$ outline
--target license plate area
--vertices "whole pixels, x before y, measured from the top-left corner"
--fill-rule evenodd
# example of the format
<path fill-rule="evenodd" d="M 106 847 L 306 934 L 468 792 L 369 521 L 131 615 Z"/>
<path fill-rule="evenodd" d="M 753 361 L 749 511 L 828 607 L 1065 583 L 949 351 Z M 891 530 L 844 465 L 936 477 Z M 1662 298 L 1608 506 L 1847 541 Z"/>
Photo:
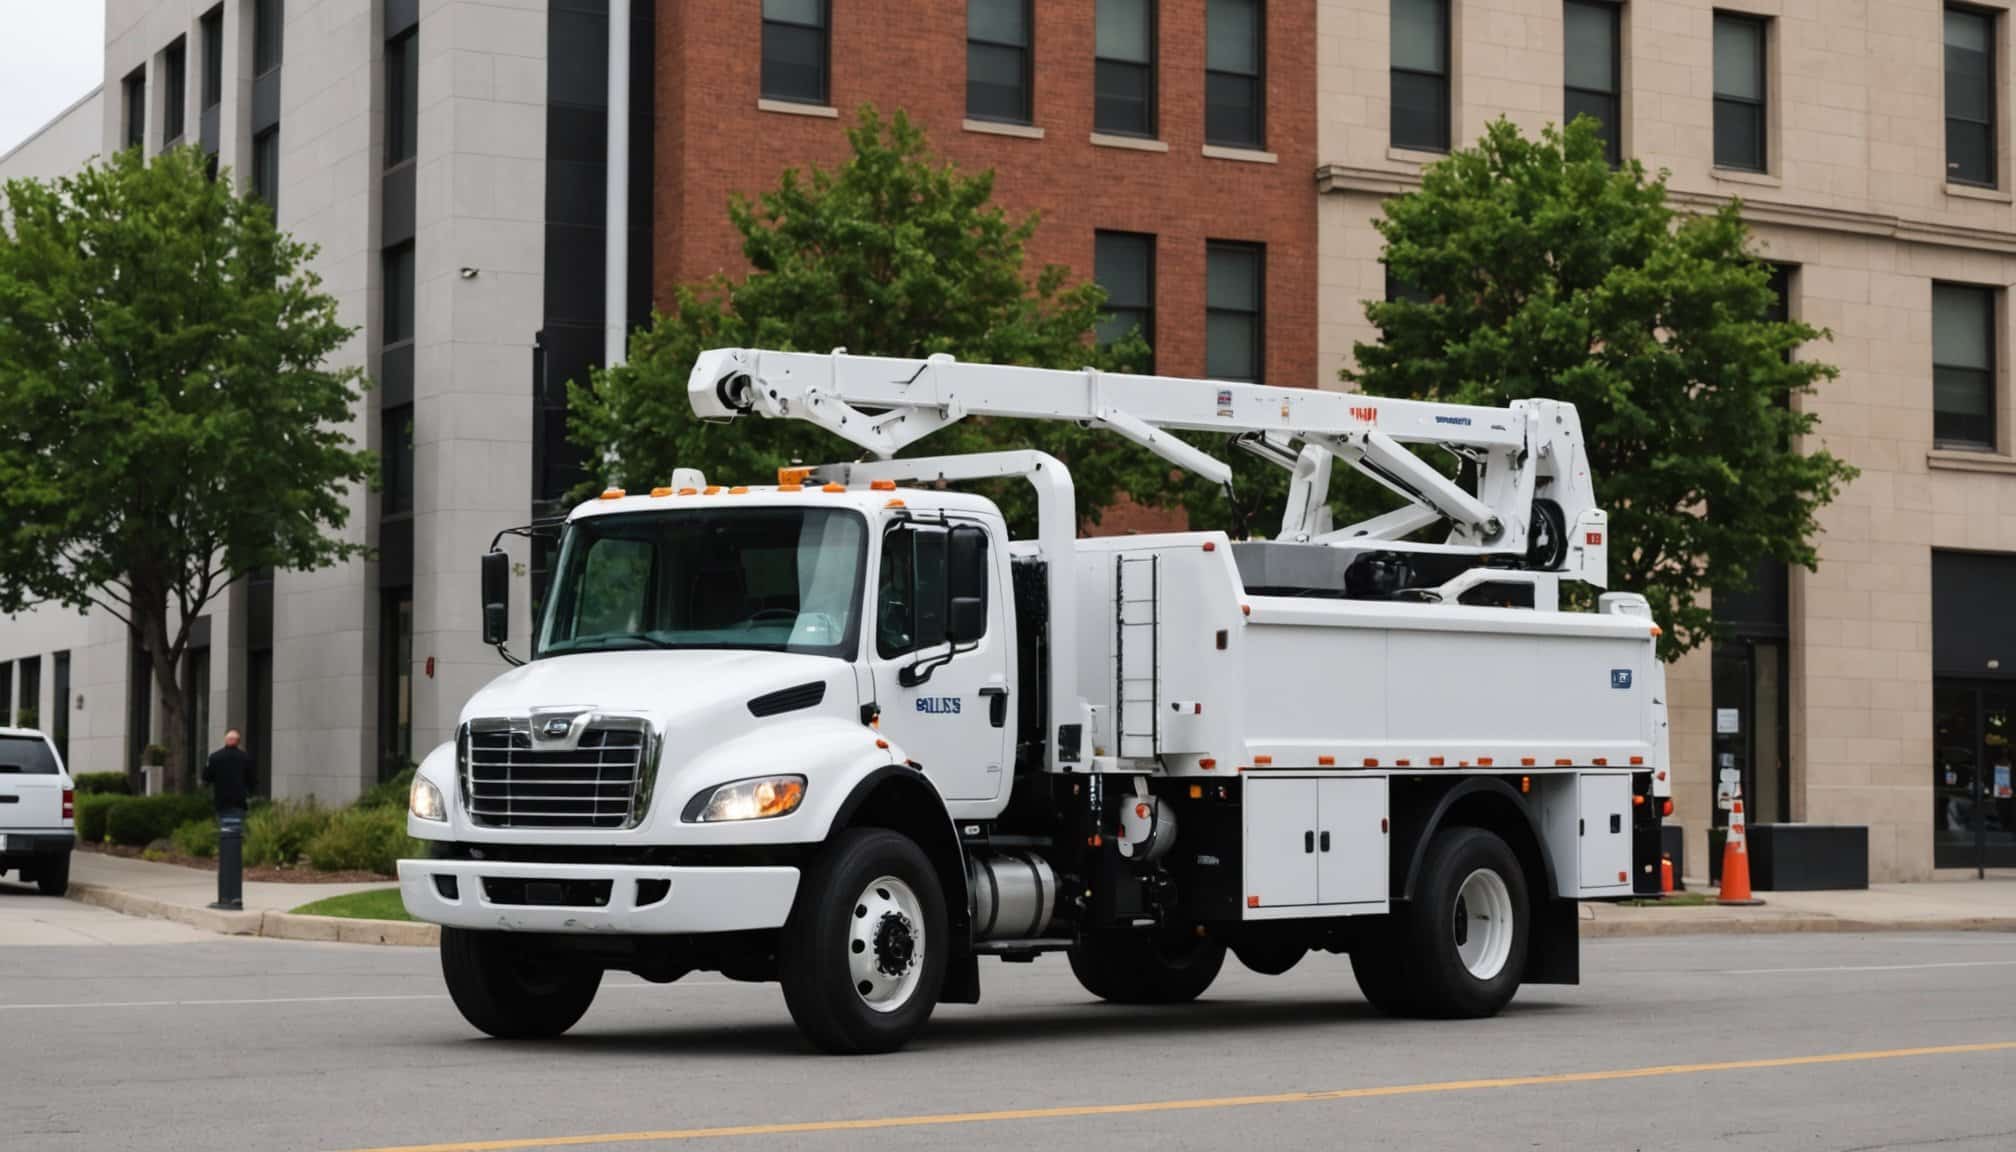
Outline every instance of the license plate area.
<path fill-rule="evenodd" d="M 607 879 L 547 880 L 516 878 L 484 878 L 482 882 L 485 899 L 494 905 L 560 907 L 607 907 L 613 882 Z"/>

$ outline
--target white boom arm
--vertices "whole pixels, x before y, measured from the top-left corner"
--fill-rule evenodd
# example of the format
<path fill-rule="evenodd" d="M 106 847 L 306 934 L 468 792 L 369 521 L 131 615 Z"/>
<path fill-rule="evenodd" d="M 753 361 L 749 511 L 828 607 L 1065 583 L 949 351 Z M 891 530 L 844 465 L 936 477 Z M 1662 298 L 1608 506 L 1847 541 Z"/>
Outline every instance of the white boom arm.
<path fill-rule="evenodd" d="M 1571 404 L 1527 399 L 1498 408 L 1371 397 L 1358 394 L 1179 378 L 961 363 L 948 356 L 908 359 L 725 348 L 703 352 L 689 377 L 689 400 L 701 418 L 728 420 L 747 413 L 810 421 L 886 460 L 930 433 L 969 415 L 1070 421 L 1104 427 L 1211 481 L 1230 483 L 1230 466 L 1170 433 L 1177 430 L 1223 433 L 1294 473 L 1280 539 L 1363 549 L 1375 544 L 1419 552 L 1548 557 L 1542 567 L 1601 587 L 1605 582 L 1607 527 L 1595 503 L 1578 416 Z M 1331 463 L 1341 459 L 1410 502 L 1407 507 L 1342 529 L 1331 529 L 1327 501 Z M 1436 444 L 1462 457 L 1474 468 L 1476 492 L 1452 481 L 1414 455 L 1408 444 Z M 1449 538 L 1441 544 L 1399 543 L 1403 537 L 1443 520 L 1452 524 Z M 1563 515 L 1559 523 L 1534 525 L 1536 495 L 1554 503 Z"/>

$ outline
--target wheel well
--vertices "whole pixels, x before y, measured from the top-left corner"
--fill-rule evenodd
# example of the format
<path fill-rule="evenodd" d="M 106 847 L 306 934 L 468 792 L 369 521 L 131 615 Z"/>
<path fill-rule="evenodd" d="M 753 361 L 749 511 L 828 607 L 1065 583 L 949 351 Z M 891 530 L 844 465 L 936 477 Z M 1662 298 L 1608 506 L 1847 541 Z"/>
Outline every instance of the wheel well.
<path fill-rule="evenodd" d="M 900 833 L 918 844 L 932 864 L 945 895 L 948 920 L 954 940 L 965 940 L 968 930 L 968 897 L 964 855 L 950 818 L 935 790 L 912 769 L 892 766 L 877 770 L 862 781 L 833 821 L 833 832 L 849 827 L 877 827 Z"/>

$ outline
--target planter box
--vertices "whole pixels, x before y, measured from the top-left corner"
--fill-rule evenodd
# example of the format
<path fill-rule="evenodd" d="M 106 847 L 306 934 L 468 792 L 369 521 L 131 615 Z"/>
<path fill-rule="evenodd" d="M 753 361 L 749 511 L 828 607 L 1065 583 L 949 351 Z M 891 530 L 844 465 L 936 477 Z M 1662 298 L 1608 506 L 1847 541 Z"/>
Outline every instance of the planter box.
<path fill-rule="evenodd" d="M 1801 824 L 1757 824 L 1748 829 L 1752 888 L 1770 891 L 1793 891 L 1863 889 L 1868 887 L 1868 829 L 1864 826 Z"/>

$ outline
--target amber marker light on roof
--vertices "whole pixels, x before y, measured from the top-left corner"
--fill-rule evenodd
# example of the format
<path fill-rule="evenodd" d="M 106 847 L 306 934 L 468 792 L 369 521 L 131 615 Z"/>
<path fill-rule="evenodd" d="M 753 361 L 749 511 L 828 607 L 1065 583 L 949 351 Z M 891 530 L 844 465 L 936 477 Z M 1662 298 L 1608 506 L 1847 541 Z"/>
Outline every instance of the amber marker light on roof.
<path fill-rule="evenodd" d="M 601 493 L 599 498 L 603 500 L 613 500 L 625 497 L 627 493 L 624 489 L 612 487 L 606 489 Z"/>
<path fill-rule="evenodd" d="M 668 487 L 654 487 L 650 493 L 651 497 L 656 498 L 663 498 L 671 495 L 673 490 Z"/>
<path fill-rule="evenodd" d="M 846 491 L 845 485 L 837 483 L 827 483 L 822 486 L 820 491 L 827 493 L 842 493 Z"/>
<path fill-rule="evenodd" d="M 884 479 L 877 479 L 870 482 L 870 489 L 873 491 L 894 491 L 896 487 L 894 480 Z"/>

